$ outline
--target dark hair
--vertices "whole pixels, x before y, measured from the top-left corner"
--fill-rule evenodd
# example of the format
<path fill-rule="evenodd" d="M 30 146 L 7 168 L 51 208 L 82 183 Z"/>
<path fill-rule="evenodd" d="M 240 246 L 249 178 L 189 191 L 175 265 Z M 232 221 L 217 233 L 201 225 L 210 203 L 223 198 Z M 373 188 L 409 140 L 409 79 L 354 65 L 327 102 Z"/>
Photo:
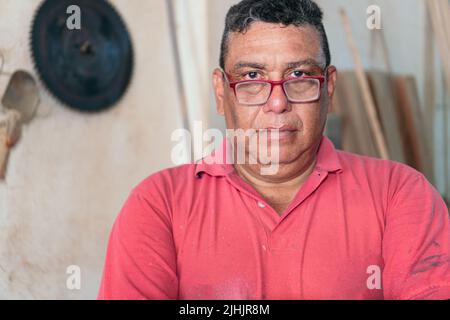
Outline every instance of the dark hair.
<path fill-rule="evenodd" d="M 322 21 L 323 13 L 319 6 L 312 0 L 243 0 L 230 8 L 226 16 L 225 27 L 222 38 L 220 58 L 220 65 L 223 69 L 225 64 L 225 60 L 228 50 L 229 35 L 233 32 L 244 33 L 250 26 L 254 22 L 258 21 L 270 23 L 279 23 L 287 26 L 291 25 L 300 26 L 310 25 L 318 31 L 326 61 L 326 68 L 331 64 L 331 56 L 327 36 Z"/>

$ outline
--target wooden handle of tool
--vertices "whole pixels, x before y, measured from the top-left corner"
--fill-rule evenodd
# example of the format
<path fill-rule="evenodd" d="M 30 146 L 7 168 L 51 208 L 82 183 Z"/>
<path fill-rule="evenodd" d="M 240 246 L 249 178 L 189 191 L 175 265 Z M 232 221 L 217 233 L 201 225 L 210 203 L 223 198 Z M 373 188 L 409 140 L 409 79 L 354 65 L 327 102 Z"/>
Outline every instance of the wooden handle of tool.
<path fill-rule="evenodd" d="M 20 113 L 14 110 L 12 110 L 7 112 L 7 116 L 0 124 L 0 179 L 4 179 L 6 174 L 6 170 L 10 149 L 15 145 L 18 140 L 20 136 L 20 131 L 21 125 L 20 121 L 21 117 Z"/>
<path fill-rule="evenodd" d="M 0 179 L 4 179 L 6 171 L 6 165 L 9 153 L 10 148 L 7 145 L 7 133 L 6 120 L 4 124 L 0 124 Z"/>
<path fill-rule="evenodd" d="M 21 113 L 15 110 L 11 110 L 7 112 L 7 139 L 6 143 L 9 148 L 11 148 L 16 144 L 20 137 L 22 124 L 21 123 Z"/>

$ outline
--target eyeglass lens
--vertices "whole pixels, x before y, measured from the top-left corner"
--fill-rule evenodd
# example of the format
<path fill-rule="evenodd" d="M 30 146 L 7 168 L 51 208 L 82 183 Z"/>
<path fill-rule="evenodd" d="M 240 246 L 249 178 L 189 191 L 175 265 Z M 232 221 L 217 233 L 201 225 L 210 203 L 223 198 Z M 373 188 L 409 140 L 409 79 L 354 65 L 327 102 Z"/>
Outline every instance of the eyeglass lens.
<path fill-rule="evenodd" d="M 320 82 L 316 79 L 294 79 L 296 80 L 291 80 L 284 83 L 284 90 L 289 100 L 297 103 L 314 101 L 318 98 L 320 89 Z M 267 82 L 244 82 L 238 84 L 236 87 L 236 93 L 239 103 L 249 105 L 257 105 L 266 103 L 270 96 L 271 92 L 271 84 Z"/>

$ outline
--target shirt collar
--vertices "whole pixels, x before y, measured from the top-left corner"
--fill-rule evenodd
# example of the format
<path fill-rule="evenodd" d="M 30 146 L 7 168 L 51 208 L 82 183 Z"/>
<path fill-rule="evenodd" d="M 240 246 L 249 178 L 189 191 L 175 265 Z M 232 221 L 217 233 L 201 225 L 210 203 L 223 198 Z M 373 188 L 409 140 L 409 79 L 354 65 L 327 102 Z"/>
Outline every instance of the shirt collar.
<path fill-rule="evenodd" d="M 334 145 L 331 140 L 327 136 L 323 136 L 318 152 L 317 157 L 317 161 L 315 169 L 330 172 L 340 172 L 343 170 L 342 165 L 339 159 L 338 153 Z"/>
<path fill-rule="evenodd" d="M 226 176 L 234 172 L 234 168 L 232 164 L 231 151 L 231 145 L 228 139 L 224 138 L 219 147 L 208 156 L 203 158 L 196 162 L 195 176 L 198 177 L 200 173 L 206 173 L 212 176 Z M 329 138 L 323 136 L 317 154 L 317 161 L 315 169 L 319 171 L 336 172 L 342 171 L 342 167 L 336 150 L 333 144 Z"/>
<path fill-rule="evenodd" d="M 234 168 L 232 164 L 231 154 L 231 145 L 228 139 L 224 138 L 219 147 L 214 150 L 210 155 L 203 158 L 197 161 L 196 164 L 195 176 L 199 178 L 199 174 L 204 172 L 212 176 L 225 176 L 233 172 Z"/>

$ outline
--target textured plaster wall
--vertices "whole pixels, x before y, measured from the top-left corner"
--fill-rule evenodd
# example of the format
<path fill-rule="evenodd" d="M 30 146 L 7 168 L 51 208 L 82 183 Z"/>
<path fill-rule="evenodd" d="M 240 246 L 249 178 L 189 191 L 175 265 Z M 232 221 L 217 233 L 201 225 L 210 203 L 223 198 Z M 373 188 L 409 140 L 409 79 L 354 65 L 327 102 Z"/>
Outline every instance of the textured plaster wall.
<path fill-rule="evenodd" d="M 64 299 L 95 298 L 99 284 L 108 235 L 114 219 L 132 187 L 149 174 L 170 165 L 171 133 L 174 129 L 181 127 L 174 79 L 177 75 L 173 67 L 165 3 L 161 1 L 137 1 L 115 0 L 113 2 L 122 14 L 132 35 L 135 51 L 135 71 L 132 84 L 125 96 L 114 109 L 94 115 L 88 115 L 73 111 L 59 104 L 41 87 L 42 100 L 38 117 L 24 129 L 23 138 L 11 154 L 6 181 L 0 182 L 0 298 L 43 298 Z M 28 48 L 28 36 L 31 19 L 39 1 L 35 0 L 0 0 L 0 49 L 5 56 L 5 70 L 9 72 L 19 68 L 34 72 Z M 81 290 L 69 291 L 66 287 L 66 268 L 70 265 L 78 265 L 81 269 Z M 0 94 L 4 91 L 8 77 L 3 75 L 0 79 Z"/>

